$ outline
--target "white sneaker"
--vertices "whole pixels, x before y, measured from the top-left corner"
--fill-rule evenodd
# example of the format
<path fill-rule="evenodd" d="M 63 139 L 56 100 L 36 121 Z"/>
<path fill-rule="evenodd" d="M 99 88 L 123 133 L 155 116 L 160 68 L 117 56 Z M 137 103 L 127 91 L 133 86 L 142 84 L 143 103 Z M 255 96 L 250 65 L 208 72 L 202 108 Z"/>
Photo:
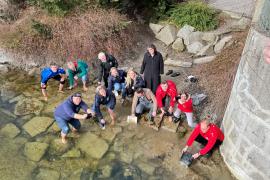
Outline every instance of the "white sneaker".
<path fill-rule="evenodd" d="M 117 98 L 119 95 L 118 91 L 114 90 L 113 92 Z"/>

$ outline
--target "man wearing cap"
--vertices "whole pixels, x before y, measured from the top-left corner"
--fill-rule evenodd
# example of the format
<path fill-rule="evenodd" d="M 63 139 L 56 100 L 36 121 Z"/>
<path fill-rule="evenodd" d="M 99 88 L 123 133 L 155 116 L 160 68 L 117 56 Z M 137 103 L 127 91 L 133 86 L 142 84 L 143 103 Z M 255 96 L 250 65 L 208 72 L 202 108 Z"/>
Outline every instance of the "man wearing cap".
<path fill-rule="evenodd" d="M 98 59 L 99 63 L 98 68 L 98 84 L 100 85 L 103 77 L 103 79 L 106 89 L 108 86 L 108 79 L 110 71 L 111 68 L 114 67 L 118 68 L 118 63 L 115 57 L 109 54 L 102 52 L 101 51 L 98 55 Z"/>
<path fill-rule="evenodd" d="M 94 114 L 88 107 L 86 103 L 82 100 L 82 96 L 81 93 L 76 93 L 71 96 L 67 98 L 64 102 L 57 107 L 56 108 L 54 113 L 54 117 L 58 126 L 61 130 L 61 135 L 62 141 L 64 144 L 68 142 L 67 141 L 66 137 L 68 133 L 70 130 L 69 124 L 73 127 L 70 129 L 74 132 L 76 132 L 80 129 L 81 125 L 79 119 L 83 120 L 90 116 L 94 115 Z M 83 109 L 85 113 L 83 114 L 79 114 L 79 112 L 81 108 Z"/>
<path fill-rule="evenodd" d="M 41 72 L 41 86 L 43 97 L 44 95 L 44 100 L 47 101 L 48 99 L 47 90 L 46 92 L 47 85 L 47 81 L 48 83 L 49 79 L 54 79 L 60 82 L 59 87 L 59 92 L 63 92 L 63 89 L 65 81 L 66 76 L 64 75 L 66 74 L 64 69 L 57 66 L 58 65 L 53 64 L 49 67 L 44 68 Z"/>

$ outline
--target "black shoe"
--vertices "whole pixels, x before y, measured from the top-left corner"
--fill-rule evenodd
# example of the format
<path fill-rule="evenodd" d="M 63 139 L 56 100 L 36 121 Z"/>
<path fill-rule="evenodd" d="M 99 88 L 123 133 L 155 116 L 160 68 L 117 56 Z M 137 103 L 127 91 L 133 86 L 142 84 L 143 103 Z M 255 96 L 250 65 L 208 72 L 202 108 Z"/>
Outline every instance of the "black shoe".
<path fill-rule="evenodd" d="M 165 74 L 168 75 L 169 75 L 173 73 L 173 70 L 167 70 L 169 71 Z"/>
<path fill-rule="evenodd" d="M 181 118 L 180 117 L 178 118 L 174 116 L 172 118 L 174 123 L 178 123 L 179 122 Z"/>
<path fill-rule="evenodd" d="M 180 73 L 178 72 L 174 72 L 175 73 L 171 74 L 171 77 L 176 77 L 180 75 Z"/>

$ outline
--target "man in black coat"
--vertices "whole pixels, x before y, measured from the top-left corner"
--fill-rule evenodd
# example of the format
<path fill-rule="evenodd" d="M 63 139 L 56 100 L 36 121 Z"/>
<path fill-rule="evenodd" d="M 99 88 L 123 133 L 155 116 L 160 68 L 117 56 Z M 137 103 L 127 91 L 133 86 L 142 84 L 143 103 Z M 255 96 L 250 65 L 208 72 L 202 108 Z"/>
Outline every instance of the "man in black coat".
<path fill-rule="evenodd" d="M 98 55 L 98 62 L 99 60 L 98 69 L 98 84 L 100 85 L 103 77 L 103 80 L 106 88 L 107 86 L 108 88 L 108 79 L 111 67 L 118 67 L 118 63 L 115 57 L 111 55 L 107 54 L 103 52 L 100 52 Z"/>
<path fill-rule="evenodd" d="M 147 88 L 151 89 L 154 94 L 155 94 L 157 88 L 161 81 L 161 77 L 160 75 L 164 73 L 164 65 L 163 58 L 160 52 L 157 51 L 155 45 L 151 44 L 147 49 L 147 51 L 144 56 L 144 58 L 142 64 L 140 73 L 143 74 L 144 74 L 144 79 L 146 84 L 146 88 Z"/>

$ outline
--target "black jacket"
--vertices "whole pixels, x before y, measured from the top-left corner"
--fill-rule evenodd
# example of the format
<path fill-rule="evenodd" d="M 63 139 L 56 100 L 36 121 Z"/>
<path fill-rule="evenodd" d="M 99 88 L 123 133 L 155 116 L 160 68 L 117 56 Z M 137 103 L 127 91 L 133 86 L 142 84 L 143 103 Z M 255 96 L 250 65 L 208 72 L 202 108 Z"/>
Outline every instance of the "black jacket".
<path fill-rule="evenodd" d="M 115 77 L 111 75 L 109 76 L 108 81 L 108 90 L 113 91 L 114 87 L 113 87 L 115 83 L 125 83 L 125 79 L 127 75 L 127 73 L 123 70 L 118 70 L 118 75 L 119 76 Z"/>
<path fill-rule="evenodd" d="M 164 64 L 162 54 L 156 51 L 154 56 L 152 57 L 149 52 L 147 52 L 145 53 L 143 61 L 140 72 L 142 74 L 144 74 L 144 77 L 145 79 L 161 76 L 159 75 L 164 73 Z"/>
<path fill-rule="evenodd" d="M 97 59 L 99 61 L 98 70 L 98 81 L 101 82 L 103 76 L 104 77 L 108 77 L 110 72 L 111 67 L 116 67 L 116 68 L 118 67 L 118 63 L 115 57 L 111 55 L 107 54 L 106 53 L 106 57 L 107 61 L 105 62 L 101 62 L 101 60 Z"/>
<path fill-rule="evenodd" d="M 131 85 L 126 88 L 130 89 L 129 88 L 136 90 L 138 88 L 144 88 L 145 86 L 145 82 L 142 77 L 138 74 L 137 74 L 134 82 L 133 79 Z"/>

